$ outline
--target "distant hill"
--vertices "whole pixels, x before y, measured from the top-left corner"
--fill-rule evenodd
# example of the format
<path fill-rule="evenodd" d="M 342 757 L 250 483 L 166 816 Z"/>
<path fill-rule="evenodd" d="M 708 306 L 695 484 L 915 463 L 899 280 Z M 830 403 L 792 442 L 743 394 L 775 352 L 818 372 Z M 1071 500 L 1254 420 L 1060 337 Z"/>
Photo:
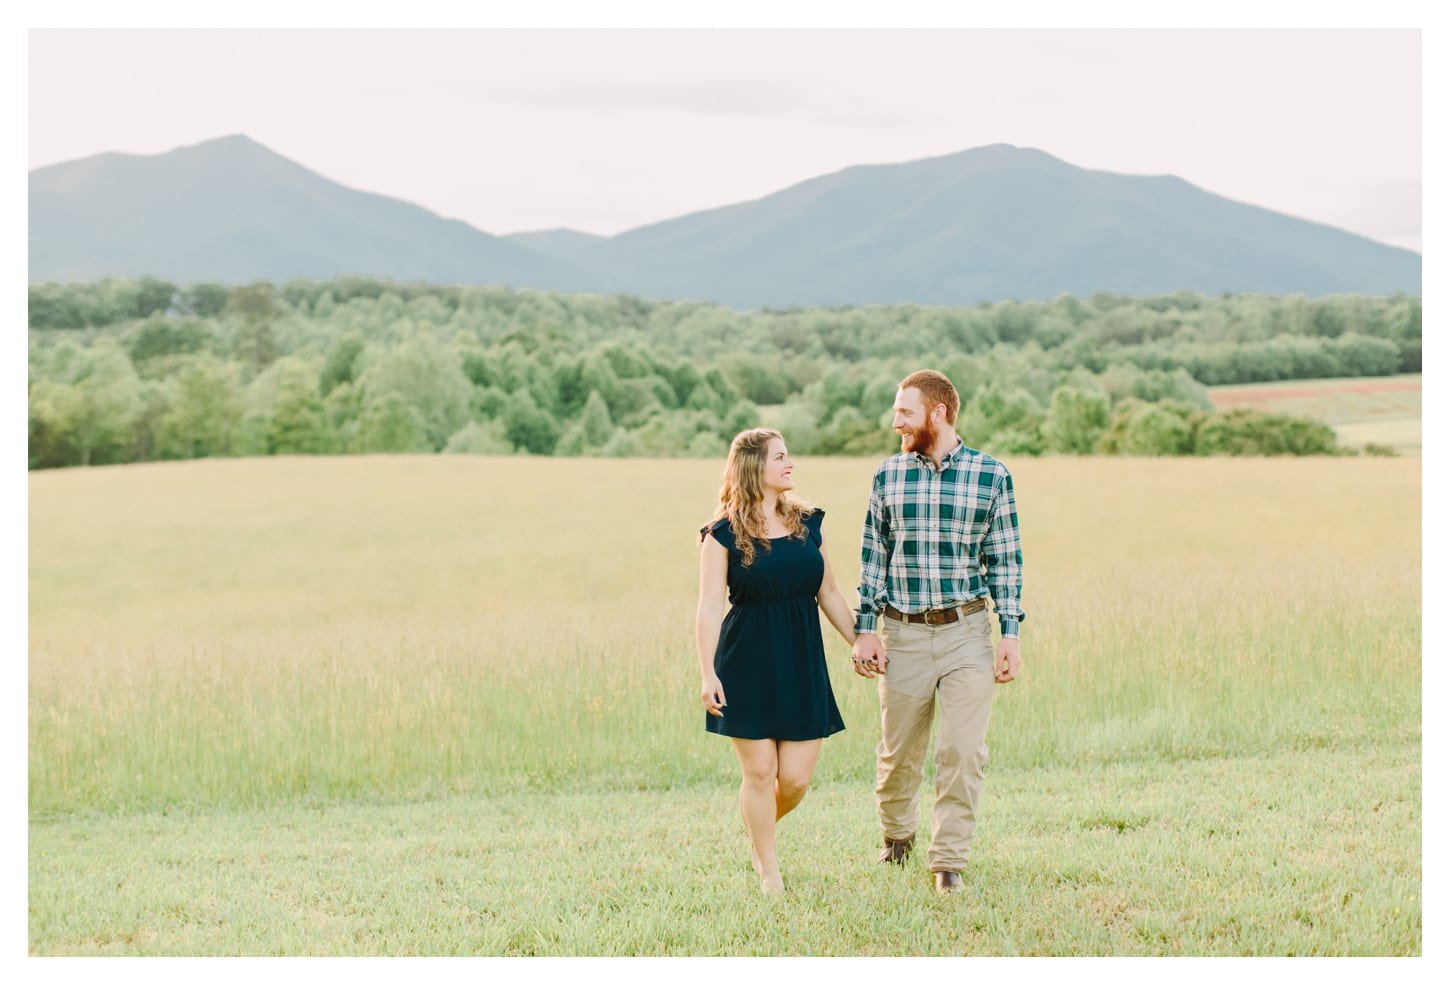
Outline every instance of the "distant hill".
<path fill-rule="evenodd" d="M 31 281 L 150 275 L 179 282 L 323 279 L 346 275 L 365 275 L 446 283 L 514 283 L 573 290 L 589 290 L 589 274 L 559 260 L 394 198 L 348 189 L 322 177 L 239 134 L 153 156 L 107 154 L 36 169 L 29 176 L 29 272 Z"/>
<path fill-rule="evenodd" d="M 322 278 L 354 273 L 388 278 L 709 300 L 739 308 L 911 302 L 952 306 L 1005 299 L 1049 299 L 1058 295 L 1259 292 L 1271 294 L 1421 294 L 1421 256 L 1350 233 L 1222 198 L 1170 176 L 1132 176 L 1081 169 L 1037 150 L 995 145 L 908 163 L 859 166 L 803 182 L 760 199 L 679 217 L 605 238 L 563 229 L 496 237 L 397 200 L 343 188 L 239 135 L 149 157 L 109 154 L 34 170 L 30 176 L 30 281 L 149 275 L 178 281 Z"/>
<path fill-rule="evenodd" d="M 573 261 L 585 256 L 607 241 L 606 237 L 565 229 L 555 229 L 508 234 L 502 238 L 534 250 L 566 260 Z"/>

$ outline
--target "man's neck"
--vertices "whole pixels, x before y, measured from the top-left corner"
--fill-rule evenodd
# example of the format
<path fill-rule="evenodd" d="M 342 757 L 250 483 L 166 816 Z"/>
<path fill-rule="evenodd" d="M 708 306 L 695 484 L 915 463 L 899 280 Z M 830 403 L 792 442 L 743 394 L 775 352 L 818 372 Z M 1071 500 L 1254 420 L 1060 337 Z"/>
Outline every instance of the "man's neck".
<path fill-rule="evenodd" d="M 959 439 L 954 429 L 940 432 L 934 446 L 929 450 L 928 455 L 936 467 L 940 468 L 943 460 L 954 451 L 959 443 Z"/>

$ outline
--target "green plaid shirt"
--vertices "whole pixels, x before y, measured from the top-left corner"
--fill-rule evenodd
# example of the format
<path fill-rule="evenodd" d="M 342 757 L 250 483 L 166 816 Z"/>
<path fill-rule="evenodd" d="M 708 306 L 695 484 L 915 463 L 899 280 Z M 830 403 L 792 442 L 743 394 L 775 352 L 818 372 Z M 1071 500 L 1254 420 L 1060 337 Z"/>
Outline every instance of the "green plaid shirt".
<path fill-rule="evenodd" d="M 944 458 L 939 471 L 928 456 L 903 452 L 882 462 L 875 471 L 863 530 L 860 605 L 855 628 L 858 633 L 875 633 L 878 615 L 888 603 L 906 614 L 949 607 L 990 594 L 1005 637 L 1016 637 L 1024 614 L 1021 606 L 1022 558 L 1012 479 L 1007 467 L 989 455 L 966 447 L 959 439 L 956 448 Z"/>

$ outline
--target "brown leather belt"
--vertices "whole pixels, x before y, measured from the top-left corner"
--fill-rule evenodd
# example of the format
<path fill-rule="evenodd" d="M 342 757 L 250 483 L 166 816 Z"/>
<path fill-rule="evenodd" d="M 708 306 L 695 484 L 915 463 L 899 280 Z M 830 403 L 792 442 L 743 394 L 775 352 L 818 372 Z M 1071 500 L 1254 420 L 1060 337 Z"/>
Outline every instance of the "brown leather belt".
<path fill-rule="evenodd" d="M 930 610 L 919 613 L 903 613 L 888 604 L 883 611 L 887 617 L 913 624 L 943 625 L 956 622 L 960 617 L 973 614 L 986 608 L 986 598 L 982 597 L 968 602 L 958 607 Z"/>

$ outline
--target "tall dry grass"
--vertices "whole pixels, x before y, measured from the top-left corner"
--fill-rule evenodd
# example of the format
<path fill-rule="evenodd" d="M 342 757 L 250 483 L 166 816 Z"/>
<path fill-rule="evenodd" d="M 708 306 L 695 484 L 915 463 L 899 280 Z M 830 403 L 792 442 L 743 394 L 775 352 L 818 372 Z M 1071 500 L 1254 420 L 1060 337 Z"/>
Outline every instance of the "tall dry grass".
<path fill-rule="evenodd" d="M 721 462 L 386 456 L 225 460 L 32 473 L 30 480 L 30 807 L 33 815 L 360 797 L 408 799 L 448 791 L 659 788 L 722 778 L 733 768 L 722 744 L 703 732 L 692 643 L 698 537 L 717 490 Z M 1127 759 L 1167 760 L 1418 738 L 1420 698 L 1420 475 L 1418 459 L 1179 460 L 1049 459 L 1014 461 L 1026 559 L 1024 678 L 999 692 L 991 734 L 994 769 Z M 805 459 L 796 467 L 799 492 L 827 509 L 826 538 L 842 585 L 854 586 L 870 460 Z M 828 742 L 819 778 L 867 778 L 877 729 L 874 687 L 850 673 L 844 645 L 831 634 L 826 648 L 848 731 Z"/>

